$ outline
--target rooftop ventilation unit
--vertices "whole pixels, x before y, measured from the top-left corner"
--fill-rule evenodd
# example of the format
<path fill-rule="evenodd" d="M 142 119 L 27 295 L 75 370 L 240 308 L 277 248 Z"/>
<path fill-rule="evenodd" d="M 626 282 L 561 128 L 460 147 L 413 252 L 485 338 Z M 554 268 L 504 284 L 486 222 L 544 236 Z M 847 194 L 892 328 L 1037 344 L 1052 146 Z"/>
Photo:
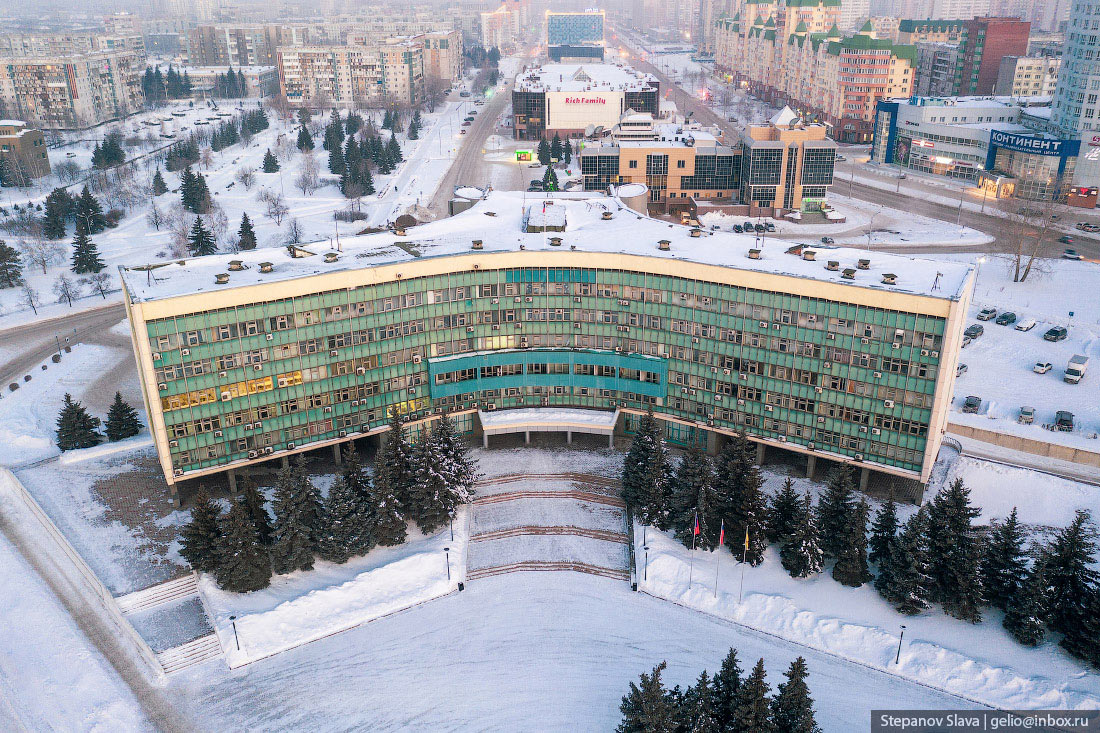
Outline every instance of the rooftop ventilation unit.
<path fill-rule="evenodd" d="M 229 273 L 219 273 L 215 275 L 215 284 L 227 284 L 229 281 Z"/>
<path fill-rule="evenodd" d="M 868 270 L 870 267 L 870 259 L 859 259 L 857 263 L 857 268 L 863 270 Z"/>
<path fill-rule="evenodd" d="M 671 241 L 662 239 L 658 241 L 658 249 L 661 251 L 669 251 L 670 249 Z"/>
<path fill-rule="evenodd" d="M 479 239 L 472 240 L 472 250 L 483 250 L 483 241 Z"/>
<path fill-rule="evenodd" d="M 897 275 L 892 273 L 884 273 L 882 279 L 882 283 L 889 285 L 895 285 L 897 280 Z"/>
<path fill-rule="evenodd" d="M 273 272 L 273 263 L 269 262 L 260 262 L 259 265 L 259 269 L 261 273 L 269 273 Z"/>
<path fill-rule="evenodd" d="M 802 255 L 802 259 L 808 261 L 814 261 L 816 256 L 816 252 L 808 249 L 803 251 Z"/>
<path fill-rule="evenodd" d="M 239 260 L 231 260 L 228 264 L 228 270 L 233 271 L 241 271 L 245 269 L 243 261 Z"/>
<path fill-rule="evenodd" d="M 847 268 L 842 271 L 841 277 L 845 279 L 854 280 L 856 273 L 856 269 L 852 268 Z"/>
<path fill-rule="evenodd" d="M 751 259 L 755 259 L 757 260 L 761 259 L 761 250 L 757 248 L 752 248 L 748 250 L 747 257 Z"/>
<path fill-rule="evenodd" d="M 339 257 L 336 252 L 329 252 L 324 254 L 324 262 L 329 263 L 334 263 L 338 261 Z"/>
<path fill-rule="evenodd" d="M 826 269 L 830 271 L 835 271 L 839 270 L 839 261 L 833 260 L 829 260 L 826 265 Z"/>

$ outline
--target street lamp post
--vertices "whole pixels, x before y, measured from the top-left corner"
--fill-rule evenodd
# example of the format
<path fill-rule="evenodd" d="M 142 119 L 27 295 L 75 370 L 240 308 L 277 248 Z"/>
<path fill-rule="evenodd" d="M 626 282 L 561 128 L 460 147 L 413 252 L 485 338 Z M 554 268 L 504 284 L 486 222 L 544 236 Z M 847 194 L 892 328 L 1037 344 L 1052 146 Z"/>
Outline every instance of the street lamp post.
<path fill-rule="evenodd" d="M 230 619 L 231 623 L 234 634 L 236 645 L 238 652 L 240 649 L 239 639 L 236 628 L 235 623 L 236 616 L 231 614 Z"/>
<path fill-rule="evenodd" d="M 900 626 L 901 631 L 899 637 L 899 642 L 895 662 L 895 664 L 898 664 L 900 660 L 900 654 L 905 631 L 906 627 L 904 624 Z"/>
<path fill-rule="evenodd" d="M 448 582 L 451 580 L 451 573 L 449 561 L 449 547 L 444 547 L 446 563 L 447 575 Z"/>
<path fill-rule="evenodd" d="M 643 576 L 643 580 L 647 582 L 648 566 L 648 552 L 649 548 L 647 544 L 643 548 L 645 554 Z"/>

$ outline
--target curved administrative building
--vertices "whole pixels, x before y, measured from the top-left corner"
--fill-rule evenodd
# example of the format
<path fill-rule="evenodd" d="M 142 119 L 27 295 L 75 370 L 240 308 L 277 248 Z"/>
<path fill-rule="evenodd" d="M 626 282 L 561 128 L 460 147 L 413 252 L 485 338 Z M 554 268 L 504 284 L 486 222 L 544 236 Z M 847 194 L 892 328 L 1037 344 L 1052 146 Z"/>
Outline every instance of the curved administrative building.
<path fill-rule="evenodd" d="M 499 191 L 455 217 L 409 229 L 342 239 L 339 252 L 325 243 L 123 268 L 123 283 L 146 405 L 159 457 L 169 483 L 259 462 L 385 430 L 390 409 L 404 414 L 415 427 L 443 411 L 455 414 L 463 431 L 479 432 L 485 415 L 515 408 L 566 407 L 619 413 L 615 430 L 629 434 L 639 414 L 650 408 L 664 420 L 673 443 L 744 431 L 756 441 L 926 482 L 944 429 L 973 274 L 970 266 L 848 249 L 790 250 L 784 241 L 682 227 L 644 217 L 612 197 L 593 194 L 553 194 L 535 199 Z"/>

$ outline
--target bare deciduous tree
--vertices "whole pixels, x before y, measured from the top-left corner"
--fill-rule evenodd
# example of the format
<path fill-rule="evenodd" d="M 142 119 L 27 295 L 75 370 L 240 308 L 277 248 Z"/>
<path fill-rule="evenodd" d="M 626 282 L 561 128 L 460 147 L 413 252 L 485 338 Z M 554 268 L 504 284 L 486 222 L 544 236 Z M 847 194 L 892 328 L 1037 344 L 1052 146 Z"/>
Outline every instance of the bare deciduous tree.
<path fill-rule="evenodd" d="M 303 157 L 302 163 L 299 174 L 294 180 L 294 184 L 303 194 L 312 196 L 319 186 L 319 175 L 318 166 L 315 158 L 311 153 L 307 153 Z"/>
<path fill-rule="evenodd" d="M 1049 247 L 1054 242 L 1057 231 L 1052 216 L 1055 212 L 1055 199 L 1035 201 L 1013 196 L 1001 201 L 1000 206 L 1005 218 L 1010 224 L 1012 235 L 1009 239 L 1009 248 L 1003 253 L 1008 259 L 1013 275 L 1013 282 L 1024 282 L 1035 268 L 1037 261 L 1047 256 Z M 1054 190 L 1061 190 L 1061 181 L 1055 183 Z"/>
<path fill-rule="evenodd" d="M 107 294 L 110 290 L 111 280 L 110 275 L 106 272 L 98 272 L 90 275 L 80 280 L 82 285 L 87 285 L 92 293 L 99 294 L 104 300 Z"/>
<path fill-rule="evenodd" d="M 69 160 L 59 162 L 52 167 L 53 172 L 61 183 L 66 184 L 70 184 L 76 181 L 83 171 L 80 165 L 74 161 Z"/>
<path fill-rule="evenodd" d="M 285 203 L 281 194 L 274 194 L 268 199 L 266 208 L 265 215 L 279 226 L 290 211 Z"/>
<path fill-rule="evenodd" d="M 249 166 L 245 166 L 238 169 L 235 176 L 235 180 L 243 186 L 246 190 L 250 190 L 255 181 L 255 168 Z"/>
<path fill-rule="evenodd" d="M 62 273 L 58 277 L 53 286 L 53 291 L 58 297 L 58 303 L 67 301 L 70 307 L 74 298 L 79 298 L 81 293 L 80 285 L 68 278 L 66 274 Z"/>
<path fill-rule="evenodd" d="M 291 218 L 288 224 L 288 229 L 286 235 L 286 244 L 297 244 L 301 243 L 304 237 L 304 231 L 298 219 L 296 218 Z"/>
<path fill-rule="evenodd" d="M 23 284 L 21 291 L 21 302 L 28 307 L 37 315 L 37 308 L 41 304 L 40 297 L 37 291 L 28 284 Z"/>
<path fill-rule="evenodd" d="M 154 198 L 151 202 L 150 209 L 146 217 L 149 224 L 154 226 L 156 230 L 160 230 L 161 226 L 167 224 L 167 216 L 158 206 Z"/>
<path fill-rule="evenodd" d="M 64 248 L 59 243 L 41 239 L 33 239 L 22 242 L 20 248 L 23 257 L 32 264 L 42 268 L 42 273 L 46 274 L 48 267 L 61 259 L 64 255 Z"/>

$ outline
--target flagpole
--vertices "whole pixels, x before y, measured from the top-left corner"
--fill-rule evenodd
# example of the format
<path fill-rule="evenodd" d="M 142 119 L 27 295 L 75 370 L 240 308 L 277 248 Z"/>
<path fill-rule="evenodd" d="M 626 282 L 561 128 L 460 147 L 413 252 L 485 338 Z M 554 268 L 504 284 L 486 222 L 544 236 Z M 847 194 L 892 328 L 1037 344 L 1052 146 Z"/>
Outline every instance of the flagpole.
<path fill-rule="evenodd" d="M 689 590 L 692 583 L 693 573 L 693 564 L 696 541 L 698 533 L 698 519 L 697 512 L 696 510 L 695 519 L 695 523 L 693 531 L 693 540 L 690 557 L 689 566 Z"/>
<path fill-rule="evenodd" d="M 724 539 L 724 518 L 721 524 L 719 542 L 717 547 L 716 562 L 714 596 L 716 599 L 718 586 L 721 551 Z"/>
<path fill-rule="evenodd" d="M 739 591 L 739 596 L 738 605 L 740 605 L 742 600 L 745 569 L 745 565 L 747 562 L 747 551 L 749 543 L 749 535 L 747 527 L 746 529 L 745 540 L 743 554 L 742 566 Z"/>

